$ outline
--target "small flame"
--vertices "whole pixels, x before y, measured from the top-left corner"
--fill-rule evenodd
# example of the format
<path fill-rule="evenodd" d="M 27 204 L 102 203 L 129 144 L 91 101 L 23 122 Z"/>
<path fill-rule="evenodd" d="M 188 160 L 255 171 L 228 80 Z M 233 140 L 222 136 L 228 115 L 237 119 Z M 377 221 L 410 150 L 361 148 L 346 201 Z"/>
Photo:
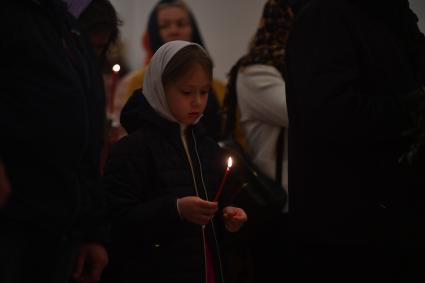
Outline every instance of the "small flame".
<path fill-rule="evenodd" d="M 231 157 L 228 158 L 227 166 L 228 168 L 232 167 L 233 163 L 233 161 Z"/>
<path fill-rule="evenodd" d="M 120 71 L 120 65 L 119 64 L 115 64 L 112 68 L 113 71 L 117 73 Z"/>

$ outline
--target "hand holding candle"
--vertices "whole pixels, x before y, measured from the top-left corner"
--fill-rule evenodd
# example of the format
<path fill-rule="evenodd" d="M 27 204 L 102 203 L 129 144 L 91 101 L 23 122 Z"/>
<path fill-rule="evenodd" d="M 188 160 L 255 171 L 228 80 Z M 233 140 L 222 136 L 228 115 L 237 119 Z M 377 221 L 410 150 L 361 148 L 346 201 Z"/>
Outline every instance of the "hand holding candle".
<path fill-rule="evenodd" d="M 227 165 L 224 176 L 221 183 L 218 191 L 214 199 L 214 201 L 218 201 L 219 198 L 223 190 L 224 186 L 229 174 L 231 168 L 233 164 L 233 161 L 231 157 L 229 157 L 228 160 Z"/>

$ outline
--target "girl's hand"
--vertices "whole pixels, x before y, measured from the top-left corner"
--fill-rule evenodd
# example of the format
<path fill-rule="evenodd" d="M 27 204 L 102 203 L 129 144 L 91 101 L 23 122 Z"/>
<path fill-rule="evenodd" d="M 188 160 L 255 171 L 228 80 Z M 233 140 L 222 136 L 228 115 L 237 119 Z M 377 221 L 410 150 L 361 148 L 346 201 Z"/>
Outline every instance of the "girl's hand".
<path fill-rule="evenodd" d="M 223 209 L 223 211 L 224 221 L 226 229 L 230 232 L 235 232 L 239 231 L 242 226 L 247 220 L 247 215 L 243 209 L 236 207 L 228 206 Z"/>
<path fill-rule="evenodd" d="M 197 224 L 204 225 L 208 224 L 218 209 L 218 203 L 214 202 L 206 201 L 196 196 L 187 196 L 189 197 L 184 197 L 177 200 L 177 206 L 179 211 L 182 218 L 190 222 Z"/>

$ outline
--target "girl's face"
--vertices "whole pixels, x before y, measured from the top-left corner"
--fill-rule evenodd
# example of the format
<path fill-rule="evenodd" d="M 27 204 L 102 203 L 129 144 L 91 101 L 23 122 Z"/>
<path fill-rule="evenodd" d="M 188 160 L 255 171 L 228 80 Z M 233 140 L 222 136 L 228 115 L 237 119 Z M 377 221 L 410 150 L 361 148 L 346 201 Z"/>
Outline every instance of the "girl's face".
<path fill-rule="evenodd" d="M 178 7 L 171 6 L 169 7 L 163 7 L 158 10 L 158 23 L 160 36 L 164 43 L 175 40 L 179 40 L 192 41 L 192 29 L 188 12 L 182 8 Z"/>
<path fill-rule="evenodd" d="M 208 99 L 208 95 L 211 85 L 210 79 L 206 71 L 199 64 L 195 64 L 186 74 L 176 81 L 165 87 L 165 94 L 170 112 L 177 121 L 182 124 L 187 126 L 195 123 L 204 112 Z"/>

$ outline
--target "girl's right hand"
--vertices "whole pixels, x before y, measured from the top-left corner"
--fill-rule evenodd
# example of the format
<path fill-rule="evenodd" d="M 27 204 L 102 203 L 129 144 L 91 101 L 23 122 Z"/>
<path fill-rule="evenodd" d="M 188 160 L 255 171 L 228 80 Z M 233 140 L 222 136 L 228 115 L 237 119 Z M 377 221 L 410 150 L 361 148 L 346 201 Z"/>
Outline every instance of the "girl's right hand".
<path fill-rule="evenodd" d="M 178 198 L 177 203 L 178 209 L 182 218 L 190 222 L 197 224 L 204 225 L 208 224 L 218 209 L 218 202 L 212 202 L 204 200 L 196 196 L 187 196 L 189 197 Z"/>

